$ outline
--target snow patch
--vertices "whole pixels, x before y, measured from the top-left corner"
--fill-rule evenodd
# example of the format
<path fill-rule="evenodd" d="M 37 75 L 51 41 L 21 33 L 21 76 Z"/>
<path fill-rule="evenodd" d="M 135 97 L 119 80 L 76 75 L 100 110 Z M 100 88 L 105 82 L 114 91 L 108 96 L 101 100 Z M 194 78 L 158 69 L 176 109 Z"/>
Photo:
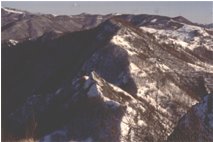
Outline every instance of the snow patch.
<path fill-rule="evenodd" d="M 129 129 L 130 129 L 128 123 L 128 118 L 127 120 L 125 116 L 124 116 L 121 123 L 120 128 L 121 126 L 121 136 L 125 136 L 128 135 Z"/>
<path fill-rule="evenodd" d="M 130 44 L 121 36 L 117 35 L 115 36 L 114 36 L 112 40 L 111 40 L 114 44 L 122 46 L 129 48 L 131 48 Z"/>
<path fill-rule="evenodd" d="M 151 23 L 155 23 L 157 20 L 158 19 L 155 19 L 151 20 Z"/>
<path fill-rule="evenodd" d="M 147 126 L 147 125 L 143 120 L 139 120 L 138 123 L 139 126 Z"/>
<path fill-rule="evenodd" d="M 50 14 L 54 17 L 57 17 L 59 15 L 54 14 Z"/>
<path fill-rule="evenodd" d="M 140 73 L 141 69 L 133 63 L 129 63 L 131 64 L 128 66 L 130 66 L 130 70 L 131 74 L 133 74 L 137 75 L 139 71 Z"/>
<path fill-rule="evenodd" d="M 122 119 L 120 127 L 121 127 L 121 135 L 125 137 L 126 136 L 129 134 L 130 125 L 134 125 L 134 123 L 135 123 L 133 119 L 136 114 L 136 111 L 129 106 L 127 106 L 127 114 L 124 115 Z"/>
<path fill-rule="evenodd" d="M 137 65 L 131 62 L 129 66 L 130 73 L 136 76 L 141 77 L 146 77 L 147 75 L 147 73 L 139 68 Z"/>
<path fill-rule="evenodd" d="M 184 26 L 183 26 L 176 31 L 178 31 L 184 33 L 189 33 L 195 31 L 197 31 L 204 36 L 208 36 L 209 35 L 203 28 L 196 26 L 184 24 Z"/>
<path fill-rule="evenodd" d="M 151 33 L 156 33 L 158 31 L 156 29 L 147 27 L 141 27 L 139 28 L 146 32 Z"/>
<path fill-rule="evenodd" d="M 16 40 L 10 39 L 9 42 L 13 45 L 19 44 L 18 43 L 18 41 Z"/>
<path fill-rule="evenodd" d="M 163 64 L 157 64 L 160 69 L 164 72 L 171 71 L 171 70 L 167 65 Z"/>
<path fill-rule="evenodd" d="M 121 47 L 125 49 L 130 56 L 137 54 L 133 51 L 133 49 L 130 44 L 130 43 L 124 38 L 128 36 L 126 35 L 122 36 L 124 35 L 120 36 L 122 35 L 117 35 L 113 37 L 111 41 L 112 43 Z"/>
<path fill-rule="evenodd" d="M 66 137 L 66 133 L 67 133 L 65 129 L 61 129 L 63 130 L 59 130 L 52 133 L 48 135 L 46 135 L 42 140 L 41 138 L 41 142 L 49 142 L 56 141 L 54 139 L 56 135 L 62 137 Z"/>
<path fill-rule="evenodd" d="M 136 110 L 129 106 L 128 106 L 126 110 L 128 114 L 128 115 L 133 116 L 137 114 Z"/>
<path fill-rule="evenodd" d="M 180 45 L 185 48 L 188 46 L 188 43 L 183 41 L 179 39 L 175 39 L 169 38 L 170 42 L 171 40 L 173 44 L 177 44 Z"/>
<path fill-rule="evenodd" d="M 84 77 L 85 81 L 83 88 L 86 89 L 91 85 L 93 81 L 88 77 L 90 76 L 84 76 L 83 79 Z"/>
<path fill-rule="evenodd" d="M 111 15 L 116 15 L 117 16 L 122 14 L 119 13 L 114 13 Z"/>

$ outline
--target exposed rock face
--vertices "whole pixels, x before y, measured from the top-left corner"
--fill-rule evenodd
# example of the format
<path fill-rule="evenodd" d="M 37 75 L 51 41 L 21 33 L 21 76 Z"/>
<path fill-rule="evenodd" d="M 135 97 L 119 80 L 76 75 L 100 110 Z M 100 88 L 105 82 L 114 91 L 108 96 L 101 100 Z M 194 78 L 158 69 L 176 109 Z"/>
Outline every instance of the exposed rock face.
<path fill-rule="evenodd" d="M 210 40 L 212 36 L 201 27 L 181 17 L 172 18 L 160 16 L 146 15 L 123 15 L 115 16 L 105 21 L 94 22 L 93 20 L 108 18 L 114 15 L 101 16 L 81 14 L 79 19 L 67 16 L 36 15 L 30 14 L 30 21 L 35 20 L 33 27 L 39 26 L 40 18 L 49 27 L 48 22 L 61 23 L 65 31 L 54 28 L 50 31 L 42 30 L 42 34 L 35 34 L 34 40 L 24 40 L 19 43 L 19 39 L 10 40 L 2 43 L 2 68 L 3 84 L 2 88 L 3 110 L 3 136 L 6 141 L 13 135 L 17 141 L 28 136 L 41 141 L 87 141 L 138 142 L 142 141 L 153 142 L 170 140 L 178 141 L 179 135 L 192 128 L 194 123 L 201 125 L 202 129 L 198 132 L 208 135 L 205 139 L 201 136 L 201 140 L 212 140 L 211 131 L 207 132 L 206 126 L 211 125 L 211 111 L 207 117 L 204 108 L 197 105 L 190 110 L 193 105 L 204 100 L 203 105 L 207 100 L 205 96 L 212 92 L 213 70 L 212 58 L 213 54 Z M 69 31 L 62 21 L 69 23 L 70 18 L 81 25 L 71 33 L 65 33 Z M 192 114 L 197 118 L 196 122 L 192 121 L 186 127 L 184 122 L 192 119 Z M 5 30 L 3 31 L 10 36 L 2 36 L 8 40 L 12 34 Z M 191 140 L 185 135 L 182 140 Z M 198 46 L 197 41 L 202 42 L 202 47 Z M 186 37 L 178 39 L 182 42 L 176 43 L 178 37 Z M 25 25 L 21 17 L 20 25 Z M 198 114 L 196 108 L 201 109 L 201 113 Z M 17 29 L 12 26 L 6 30 Z M 206 118 L 204 124 L 201 116 Z M 9 23 L 14 20 L 9 19 Z M 7 24 L 7 19 L 3 26 Z"/>
<path fill-rule="evenodd" d="M 213 99 L 212 94 L 207 96 L 206 96 L 202 102 L 192 107 L 189 111 L 180 121 L 170 137 L 169 137 L 168 141 L 170 142 L 175 141 L 173 142 L 186 141 L 201 142 L 203 141 L 208 142 L 213 141 Z"/>

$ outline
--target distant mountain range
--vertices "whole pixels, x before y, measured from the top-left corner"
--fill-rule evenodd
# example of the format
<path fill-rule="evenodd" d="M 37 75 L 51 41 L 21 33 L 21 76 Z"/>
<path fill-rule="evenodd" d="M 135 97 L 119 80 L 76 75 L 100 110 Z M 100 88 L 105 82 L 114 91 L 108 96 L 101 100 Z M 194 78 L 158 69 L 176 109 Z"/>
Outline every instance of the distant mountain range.
<path fill-rule="evenodd" d="M 138 15 L 127 14 L 123 15 L 112 14 L 106 15 L 97 15 L 83 14 L 70 16 L 45 14 L 35 14 L 8 8 L 2 8 L 2 88 L 2 141 L 21 141 L 28 140 L 45 142 L 49 141 L 64 142 L 68 141 L 93 142 L 157 142 L 165 141 L 170 142 L 186 142 L 213 141 L 213 45 L 213 29 L 192 22 L 181 16 L 172 18 L 163 16 L 142 14 Z"/>

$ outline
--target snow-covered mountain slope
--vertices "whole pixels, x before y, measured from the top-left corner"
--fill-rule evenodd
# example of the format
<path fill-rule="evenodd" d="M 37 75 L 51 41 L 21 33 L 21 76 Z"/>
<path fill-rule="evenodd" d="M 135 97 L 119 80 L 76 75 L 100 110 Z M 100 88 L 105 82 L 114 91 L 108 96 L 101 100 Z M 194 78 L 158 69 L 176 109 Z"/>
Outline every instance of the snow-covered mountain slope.
<path fill-rule="evenodd" d="M 140 15 L 125 15 L 117 16 L 129 22 L 135 26 L 140 28 L 149 33 L 154 35 L 158 40 L 158 42 L 164 43 L 167 44 L 173 44 L 181 46 L 182 48 L 186 48 L 186 50 L 192 50 L 193 54 L 195 54 L 199 59 L 207 57 L 206 58 L 205 60 L 211 59 L 208 62 L 212 63 L 213 58 L 212 57 L 213 52 L 212 41 L 213 36 L 212 33 L 211 29 L 205 27 L 205 26 L 193 23 L 181 16 L 172 18 L 163 16 L 151 15 L 147 15 L 144 14 Z M 199 54 L 201 53 L 202 55 Z"/>
<path fill-rule="evenodd" d="M 208 142 L 213 141 L 213 98 L 212 94 L 207 96 L 206 96 L 202 102 L 193 106 L 190 110 L 180 121 L 170 137 L 169 137 L 168 141 L 170 142 L 177 141 L 186 141 L 203 142 L 201 141 Z"/>
<path fill-rule="evenodd" d="M 173 132 L 179 121 L 194 104 L 202 102 L 207 94 L 212 93 L 213 73 L 212 54 L 210 45 L 206 44 L 204 49 L 201 47 L 192 49 L 171 43 L 159 37 L 163 33 L 169 37 L 178 36 L 183 40 L 192 36 L 187 32 L 192 32 L 195 30 L 200 30 L 199 39 L 206 38 L 210 35 L 203 29 L 186 21 L 182 18 L 170 18 L 166 17 L 145 15 L 145 18 L 150 20 L 144 24 L 144 15 L 137 16 L 125 15 L 118 15 L 102 23 L 94 28 L 82 31 L 68 33 L 64 33 L 57 30 L 47 32 L 34 40 L 17 43 L 3 44 L 2 51 L 2 61 L 3 89 L 2 93 L 3 105 L 3 127 L 5 134 L 3 135 L 6 140 L 13 136 L 19 140 L 27 136 L 42 141 L 86 141 L 139 142 L 144 141 L 151 142 L 166 141 Z M 166 26 L 160 23 L 166 23 L 172 19 L 177 24 L 174 28 L 171 24 Z M 63 15 L 60 19 L 67 19 Z M 78 16 L 86 16 L 84 13 Z"/>
<path fill-rule="evenodd" d="M 155 141 L 162 140 L 171 133 L 174 126 L 181 117 L 191 106 L 197 102 L 196 98 L 200 98 L 206 91 L 205 86 L 202 87 L 202 81 L 205 77 L 205 74 L 210 74 L 212 77 L 212 65 L 204 65 L 204 63 L 200 66 L 195 62 L 191 62 L 199 59 L 189 54 L 187 59 L 175 57 L 173 52 L 177 52 L 175 54 L 185 56 L 182 52 L 176 51 L 171 47 L 164 47 L 156 42 L 154 37 L 139 30 L 133 27 L 125 25 L 124 21 L 117 21 L 120 26 L 120 30 L 112 38 L 108 45 L 94 53 L 92 57 L 84 64 L 82 72 L 88 72 L 94 70 L 109 82 L 116 84 L 134 96 L 139 100 L 153 107 L 153 113 L 149 112 L 151 118 L 159 118 L 153 121 L 157 122 L 152 127 L 150 123 L 148 128 L 144 127 L 144 129 L 148 129 L 154 133 L 149 134 L 149 138 Z M 137 123 L 133 121 L 128 128 L 129 131 L 128 136 L 133 141 L 139 139 L 138 134 L 134 134 Z M 146 122 L 146 115 L 145 118 L 138 119 L 138 121 Z M 163 134 L 157 134 L 160 130 L 165 130 Z M 141 140 L 146 140 L 146 136 L 140 136 Z M 143 116 L 143 111 L 139 115 Z M 189 85 L 193 83 L 193 86 Z M 167 123 L 163 125 L 165 121 Z M 158 129 L 156 125 L 159 125 Z M 130 117 L 129 119 L 134 119 Z"/>
<path fill-rule="evenodd" d="M 188 25 L 184 24 L 182 27 L 175 30 L 167 30 L 161 29 L 159 30 L 154 28 L 144 27 L 142 25 L 141 29 L 147 32 L 151 33 L 155 35 L 155 37 L 159 39 L 159 42 L 169 43 L 176 44 L 188 49 L 193 50 L 196 48 L 199 48 L 201 45 L 203 48 L 207 48 L 207 50 L 212 51 L 213 51 L 213 47 L 212 46 L 213 42 L 212 40 L 213 36 L 208 34 L 204 29 L 204 28 L 196 26 Z"/>
<path fill-rule="evenodd" d="M 171 30 L 159 29 L 143 26 L 139 28 L 142 29 L 142 30 L 153 35 L 159 43 L 162 43 L 166 45 L 164 46 L 173 46 L 177 50 L 181 51 L 181 50 L 187 54 L 190 54 L 199 59 L 197 61 L 195 59 L 196 64 L 200 64 L 197 68 L 199 71 L 199 66 L 212 66 L 213 62 L 213 36 L 207 32 L 204 28 L 196 26 L 183 24 L 183 26 L 175 30 Z M 199 62 L 202 61 L 203 63 Z"/>

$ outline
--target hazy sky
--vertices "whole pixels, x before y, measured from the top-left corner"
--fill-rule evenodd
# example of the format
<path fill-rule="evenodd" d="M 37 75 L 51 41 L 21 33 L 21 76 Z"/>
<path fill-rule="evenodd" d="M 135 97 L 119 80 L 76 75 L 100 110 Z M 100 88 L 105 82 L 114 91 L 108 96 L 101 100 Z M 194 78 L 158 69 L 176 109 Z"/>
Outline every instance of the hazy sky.
<path fill-rule="evenodd" d="M 15 2 L 11 2 L 2 1 L 2 7 L 8 7 L 20 9 L 38 13 L 38 12 L 42 13 L 63 14 L 71 15 L 78 14 L 85 12 L 86 13 L 97 14 L 120 13 L 147 14 L 153 14 L 169 16 L 173 17 L 178 16 L 183 16 L 194 22 L 201 23 L 213 23 L 213 1 L 203 2 L 191 2 L 193 1 L 187 2 L 182 1 L 176 2 L 172 1 L 168 2 L 161 2 L 157 1 L 153 2 L 140 1 L 132 2 L 124 1 L 126 2 L 106 2 L 102 1 L 90 2 L 92 1 L 82 2 L 78 1 L 78 2 L 71 1 L 71 2 L 67 1 L 59 2 L 56 1 L 52 2 L 48 1 L 44 2 L 40 1 L 29 2 L 25 1 L 20 2 L 16 1 Z"/>

